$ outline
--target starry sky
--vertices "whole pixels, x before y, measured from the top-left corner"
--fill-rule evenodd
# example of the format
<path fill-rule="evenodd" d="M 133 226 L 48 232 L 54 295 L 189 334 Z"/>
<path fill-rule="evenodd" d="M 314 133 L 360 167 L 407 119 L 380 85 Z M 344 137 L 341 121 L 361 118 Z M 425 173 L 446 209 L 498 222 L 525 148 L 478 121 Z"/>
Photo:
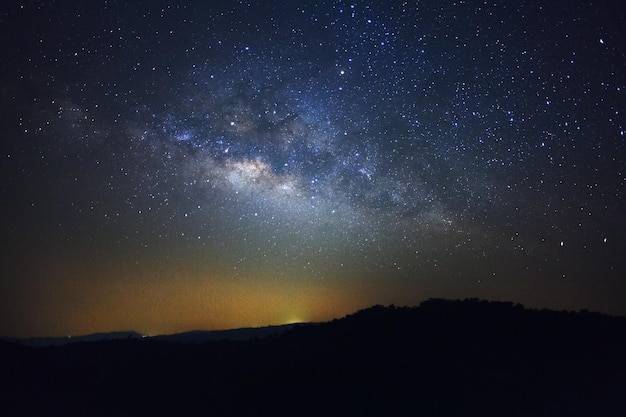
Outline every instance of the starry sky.
<path fill-rule="evenodd" d="M 278 1 L 69 1 L 11 2 L 0 7 L 1 198 L 0 335 L 21 337 L 77 334 L 130 329 L 149 334 L 328 320 L 374 304 L 414 305 L 431 297 L 508 300 L 533 308 L 583 309 L 626 315 L 626 132 L 626 11 L 616 2 L 554 1 Z"/>

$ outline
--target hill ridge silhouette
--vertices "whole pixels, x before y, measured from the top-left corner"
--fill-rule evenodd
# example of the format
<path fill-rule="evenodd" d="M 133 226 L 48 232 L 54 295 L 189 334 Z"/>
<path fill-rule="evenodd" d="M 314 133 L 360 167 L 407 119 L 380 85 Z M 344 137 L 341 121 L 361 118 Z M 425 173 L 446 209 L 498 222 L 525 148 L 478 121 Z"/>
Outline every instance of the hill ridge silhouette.
<path fill-rule="evenodd" d="M 626 389 L 626 318 L 593 313 L 526 309 L 518 304 L 467 299 L 462 301 L 431 299 L 416 307 L 376 306 L 324 323 L 297 325 L 280 334 L 247 340 L 224 340 L 195 344 L 145 339 L 122 339 L 44 348 L 34 348 L 7 342 L 0 343 L 0 373 L 3 377 L 0 404 L 1 415 L 263 415 L 427 415 L 456 416 L 626 416 L 623 394 Z"/>
<path fill-rule="evenodd" d="M 0 341 L 16 342 L 28 346 L 56 346 L 80 342 L 98 342 L 106 340 L 124 339 L 131 338 L 136 339 L 147 338 L 154 340 L 170 341 L 188 343 L 201 343 L 224 340 L 247 340 L 278 335 L 292 327 L 313 324 L 321 324 L 325 322 L 302 322 L 298 323 L 281 324 L 253 327 L 237 327 L 229 329 L 211 330 L 204 330 L 198 329 L 168 334 L 146 335 L 133 330 L 127 331 L 121 331 L 99 332 L 87 334 L 54 337 L 0 338 Z M 623 317 L 581 309 L 577 311 L 526 308 L 522 304 L 505 301 L 492 301 L 475 298 L 468 298 L 460 300 L 436 298 L 431 298 L 415 306 L 375 305 L 358 310 L 343 317 L 330 320 L 332 322 L 346 319 L 351 320 L 355 317 L 369 314 L 374 311 L 391 310 L 401 311 L 419 309 L 431 309 L 444 306 L 448 308 L 452 306 L 468 305 L 479 306 L 492 310 L 499 309 L 503 311 L 507 309 L 512 309 L 518 312 L 523 309 L 525 312 L 579 315 L 592 316 L 605 319 L 614 318 L 619 319 Z"/>

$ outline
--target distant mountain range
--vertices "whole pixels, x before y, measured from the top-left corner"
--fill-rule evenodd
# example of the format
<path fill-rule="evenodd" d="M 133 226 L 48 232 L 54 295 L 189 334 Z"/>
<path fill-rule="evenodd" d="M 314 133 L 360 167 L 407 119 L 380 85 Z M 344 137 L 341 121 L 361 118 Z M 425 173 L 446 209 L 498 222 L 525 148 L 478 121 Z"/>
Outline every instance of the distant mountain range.
<path fill-rule="evenodd" d="M 18 343 L 25 346 L 35 346 L 39 347 L 56 346 L 61 346 L 74 343 L 87 342 L 95 342 L 108 340 L 131 339 L 138 339 L 142 338 L 142 335 L 133 331 L 120 331 L 118 332 L 98 333 L 86 335 L 61 337 L 36 337 L 19 339 L 11 338 L 3 339 L 6 341 L 10 341 Z"/>
<path fill-rule="evenodd" d="M 61 346 L 75 343 L 96 342 L 117 340 L 144 339 L 148 339 L 152 341 L 161 341 L 181 343 L 188 343 L 199 344 L 214 341 L 244 341 L 256 339 L 262 339 L 273 336 L 277 336 L 294 327 L 305 324 L 306 323 L 296 323 L 292 324 L 280 325 L 255 328 L 243 328 L 224 330 L 199 330 L 168 335 L 147 336 L 133 331 L 122 331 L 116 332 L 98 333 L 86 335 L 61 337 L 38 337 L 18 339 L 16 338 L 6 338 L 2 340 L 17 343 L 21 345 L 36 347 Z"/>

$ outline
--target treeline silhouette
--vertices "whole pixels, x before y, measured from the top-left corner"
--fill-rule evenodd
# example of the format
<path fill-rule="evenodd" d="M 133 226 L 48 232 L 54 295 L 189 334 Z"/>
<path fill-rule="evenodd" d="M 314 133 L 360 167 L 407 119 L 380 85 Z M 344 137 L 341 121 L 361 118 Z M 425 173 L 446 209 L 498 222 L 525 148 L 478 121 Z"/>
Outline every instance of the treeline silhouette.
<path fill-rule="evenodd" d="M 31 347 L 12 342 L 0 342 L 0 415 L 44 416 L 197 416 L 257 415 L 322 416 L 626 416 L 626 318 L 608 316 L 584 311 L 575 313 L 525 309 L 512 303 L 490 302 L 471 299 L 462 301 L 429 300 L 416 307 L 376 306 L 332 322 L 296 326 L 280 335 L 246 341 L 215 341 L 197 345 L 146 339 L 124 339 L 46 347 Z"/>

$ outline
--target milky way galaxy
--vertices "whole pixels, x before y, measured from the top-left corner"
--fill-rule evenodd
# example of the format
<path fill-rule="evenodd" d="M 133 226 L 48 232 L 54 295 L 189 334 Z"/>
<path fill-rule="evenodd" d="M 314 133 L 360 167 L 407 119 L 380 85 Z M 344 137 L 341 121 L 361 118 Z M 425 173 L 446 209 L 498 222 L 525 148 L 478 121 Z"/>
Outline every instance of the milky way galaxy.
<path fill-rule="evenodd" d="M 626 181 L 626 63 L 624 11 L 616 4 L 444 1 L 344 1 L 290 2 L 277 0 L 224 2 L 39 2 L 1 6 L 0 25 L 3 35 L 2 96 L 2 258 L 0 274 L 0 336 L 51 335 L 132 329 L 148 333 L 275 324 L 296 320 L 327 320 L 373 304 L 415 304 L 431 297 L 475 297 L 520 302 L 529 307 L 596 310 L 626 315 L 624 190 Z"/>

